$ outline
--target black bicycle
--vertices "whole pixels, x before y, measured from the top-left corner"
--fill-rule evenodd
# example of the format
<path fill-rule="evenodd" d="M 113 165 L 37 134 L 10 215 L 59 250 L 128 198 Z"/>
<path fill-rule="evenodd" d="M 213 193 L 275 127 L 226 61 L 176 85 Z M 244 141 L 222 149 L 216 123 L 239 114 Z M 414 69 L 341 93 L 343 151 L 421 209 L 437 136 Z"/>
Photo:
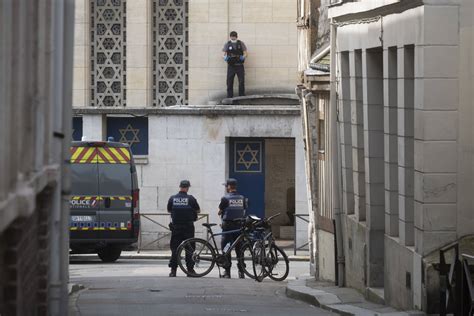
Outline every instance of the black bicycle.
<path fill-rule="evenodd" d="M 202 277 L 210 273 L 216 264 L 219 268 L 219 273 L 221 276 L 220 268 L 226 269 L 230 267 L 231 263 L 229 259 L 232 250 L 236 248 L 240 244 L 240 255 L 237 259 L 238 264 L 246 275 L 254 280 L 255 277 L 253 271 L 253 254 L 252 250 L 254 242 L 250 234 L 254 228 L 255 220 L 250 216 L 243 219 L 234 220 L 241 223 L 241 228 L 234 230 L 226 231 L 219 233 L 214 233 L 211 228 L 218 224 L 201 224 L 208 229 L 208 239 L 206 240 L 199 238 L 193 238 L 183 241 L 177 250 L 178 264 L 181 270 L 187 275 L 191 277 Z M 234 233 L 240 233 L 239 237 L 224 251 L 220 252 L 214 237 Z"/>
<path fill-rule="evenodd" d="M 266 276 L 275 281 L 281 281 L 285 280 L 289 273 L 289 260 L 285 252 L 275 244 L 275 240 L 272 233 L 270 223 L 272 219 L 280 215 L 279 213 L 266 219 L 258 221 L 254 226 L 253 232 L 251 233 L 252 241 L 252 249 L 251 251 L 253 255 L 252 261 L 254 278 L 261 283 Z"/>

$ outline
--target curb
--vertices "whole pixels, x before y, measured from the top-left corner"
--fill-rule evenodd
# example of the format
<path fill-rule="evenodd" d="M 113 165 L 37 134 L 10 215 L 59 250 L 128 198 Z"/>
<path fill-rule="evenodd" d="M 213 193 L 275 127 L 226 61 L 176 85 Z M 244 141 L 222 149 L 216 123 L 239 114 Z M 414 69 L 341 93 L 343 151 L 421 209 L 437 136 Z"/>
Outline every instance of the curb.
<path fill-rule="evenodd" d="M 337 313 L 340 315 L 349 316 L 355 315 L 355 314 L 346 312 L 341 310 L 332 308 L 329 304 L 324 304 L 325 299 L 328 302 L 342 302 L 335 295 L 325 292 L 321 290 L 317 290 L 310 288 L 306 286 L 306 279 L 297 279 L 293 281 L 289 281 L 286 290 L 286 295 L 291 298 L 299 300 L 323 309 L 326 310 Z"/>
<path fill-rule="evenodd" d="M 388 311 L 387 313 L 367 309 L 344 302 L 336 295 L 320 289 L 316 289 L 306 286 L 307 277 L 299 279 L 293 281 L 289 281 L 286 290 L 286 295 L 291 298 L 299 300 L 331 312 L 346 316 L 359 315 L 379 315 L 402 316 L 411 316 L 426 315 L 422 312 L 414 311 L 410 311 L 402 312 L 404 311 L 396 312 Z"/>
<path fill-rule="evenodd" d="M 71 296 L 80 291 L 86 288 L 83 285 L 79 284 L 74 284 L 69 283 L 68 286 L 68 296 Z"/>
<path fill-rule="evenodd" d="M 85 286 L 84 286 L 80 284 L 74 284 L 68 283 L 68 298 L 69 296 L 68 303 L 68 314 L 71 316 L 80 316 L 81 314 L 79 309 L 77 305 L 77 302 L 81 291 L 85 290 Z"/>

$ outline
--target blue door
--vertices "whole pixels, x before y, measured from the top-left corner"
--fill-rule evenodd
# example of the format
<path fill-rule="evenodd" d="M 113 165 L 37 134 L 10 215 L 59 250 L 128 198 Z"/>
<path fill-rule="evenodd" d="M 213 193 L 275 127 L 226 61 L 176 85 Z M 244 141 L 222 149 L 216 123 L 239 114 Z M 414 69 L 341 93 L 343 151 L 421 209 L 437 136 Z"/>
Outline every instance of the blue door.
<path fill-rule="evenodd" d="M 234 178 L 238 181 L 238 191 L 246 197 L 249 201 L 249 207 L 248 214 L 253 214 L 263 218 L 265 214 L 265 188 L 264 139 L 258 138 L 231 138 L 229 146 L 229 177 Z"/>

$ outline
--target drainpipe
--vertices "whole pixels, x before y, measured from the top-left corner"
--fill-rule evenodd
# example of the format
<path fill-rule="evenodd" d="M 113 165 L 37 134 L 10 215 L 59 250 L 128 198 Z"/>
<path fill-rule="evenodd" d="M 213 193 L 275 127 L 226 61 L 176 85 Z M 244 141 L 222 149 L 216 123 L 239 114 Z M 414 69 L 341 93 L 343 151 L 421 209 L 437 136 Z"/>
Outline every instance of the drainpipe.
<path fill-rule="evenodd" d="M 308 238 L 310 249 L 310 275 L 314 275 L 317 279 L 319 276 L 318 257 L 319 253 L 319 245 L 317 241 L 317 209 L 313 209 L 314 201 L 314 195 L 317 195 L 318 186 L 314 184 L 318 180 L 314 179 L 312 170 L 317 167 L 318 162 L 313 162 L 313 150 L 318 150 L 313 148 L 313 140 L 310 127 L 309 118 L 309 113 L 308 108 L 312 101 L 311 100 L 313 93 L 305 89 L 302 91 L 303 119 L 303 131 L 306 141 L 306 163 L 305 163 L 307 179 L 308 212 L 310 220 L 308 234 Z"/>
<path fill-rule="evenodd" d="M 53 19 L 52 29 L 54 34 L 52 42 L 53 52 L 50 59 L 53 79 L 51 89 L 54 113 L 54 119 L 53 123 L 55 136 L 54 141 L 54 149 L 55 157 L 60 165 L 61 173 L 54 191 L 54 201 L 52 206 L 50 222 L 50 259 L 49 282 L 49 293 L 48 297 L 49 303 L 48 315 L 67 315 L 68 309 L 68 288 L 67 290 L 69 259 L 69 233 L 68 229 L 69 209 L 69 182 L 67 161 L 69 161 L 69 150 L 71 133 L 72 115 L 71 105 L 72 101 L 72 64 L 73 56 L 74 0 L 57 1 L 51 8 Z"/>
<path fill-rule="evenodd" d="M 336 43 L 337 27 L 331 19 L 330 46 L 330 109 L 330 121 L 331 143 L 333 159 L 332 168 L 331 172 L 332 174 L 333 195 L 332 193 L 333 205 L 333 211 L 335 222 L 335 231 L 337 258 L 337 283 L 339 287 L 343 287 L 345 276 L 344 272 L 345 268 L 345 263 L 343 244 L 343 229 L 342 225 L 341 198 L 340 182 L 341 172 L 341 162 L 339 152 L 339 134 L 338 121 L 336 83 L 336 69 L 337 65 L 336 60 Z"/>
<path fill-rule="evenodd" d="M 53 111 L 52 115 L 53 119 L 52 125 L 55 136 L 53 140 L 54 148 L 54 158 L 57 163 L 61 165 L 62 155 L 62 146 L 65 134 L 63 128 L 64 121 L 63 116 L 64 114 L 62 104 L 62 84 L 63 54 L 63 44 L 64 36 L 63 31 L 64 13 L 64 2 L 57 2 L 50 7 L 52 18 L 52 46 L 53 51 L 49 60 L 51 64 L 52 84 L 50 89 Z M 50 217 L 50 246 L 49 279 L 48 297 L 49 301 L 49 309 L 48 313 L 51 315 L 60 315 L 64 311 L 62 306 L 63 304 L 64 289 L 62 277 L 62 264 L 61 247 L 62 239 L 61 220 L 62 198 L 61 194 L 62 188 L 62 167 L 53 193 L 53 200 Z"/>

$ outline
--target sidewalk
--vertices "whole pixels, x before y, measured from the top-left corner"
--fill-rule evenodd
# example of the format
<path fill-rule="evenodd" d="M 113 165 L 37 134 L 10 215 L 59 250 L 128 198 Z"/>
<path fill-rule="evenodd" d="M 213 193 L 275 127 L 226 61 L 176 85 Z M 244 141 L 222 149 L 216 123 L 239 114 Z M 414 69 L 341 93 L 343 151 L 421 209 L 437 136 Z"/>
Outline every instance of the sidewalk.
<path fill-rule="evenodd" d="M 315 281 L 312 277 L 306 276 L 288 282 L 286 293 L 288 297 L 300 300 L 332 312 L 342 315 L 382 315 L 393 316 L 397 315 L 404 316 L 424 315 L 424 313 L 416 311 L 409 311 L 401 312 L 389 307 L 372 303 L 365 300 L 362 294 L 351 288 L 340 288 L 330 283 Z"/>
<path fill-rule="evenodd" d="M 171 252 L 168 250 L 164 250 L 160 251 L 142 251 L 139 253 L 135 251 L 123 251 L 121 255 L 120 259 L 154 259 L 169 260 L 171 256 Z M 309 261 L 309 256 L 303 254 L 308 252 L 302 251 L 300 255 L 299 251 L 296 256 L 291 252 L 285 249 L 285 251 L 288 256 L 290 261 Z M 95 254 L 72 254 L 69 259 L 79 260 L 83 260 L 98 259 L 98 256 Z"/>

